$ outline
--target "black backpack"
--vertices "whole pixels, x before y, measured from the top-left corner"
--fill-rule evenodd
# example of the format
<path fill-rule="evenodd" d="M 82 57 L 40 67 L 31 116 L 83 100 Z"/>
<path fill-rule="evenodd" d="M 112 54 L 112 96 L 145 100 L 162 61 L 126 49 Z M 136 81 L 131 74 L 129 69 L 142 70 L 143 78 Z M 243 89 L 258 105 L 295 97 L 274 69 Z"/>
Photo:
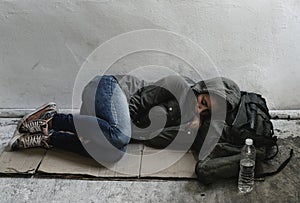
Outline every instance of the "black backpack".
<path fill-rule="evenodd" d="M 273 126 L 267 105 L 265 100 L 261 95 L 242 91 L 240 103 L 238 109 L 236 110 L 235 117 L 231 123 L 226 123 L 219 141 L 211 153 L 206 159 L 198 161 L 195 168 L 195 171 L 199 181 L 205 184 L 208 184 L 224 178 L 238 177 L 239 170 L 240 152 L 247 138 L 251 138 L 253 140 L 256 151 L 256 163 L 255 178 L 263 178 L 267 176 L 273 175 L 281 171 L 287 164 L 291 158 L 294 150 L 291 150 L 289 158 L 281 164 L 281 165 L 276 171 L 268 173 L 261 173 L 259 168 L 260 162 L 274 158 L 278 154 L 277 138 L 274 134 Z"/>

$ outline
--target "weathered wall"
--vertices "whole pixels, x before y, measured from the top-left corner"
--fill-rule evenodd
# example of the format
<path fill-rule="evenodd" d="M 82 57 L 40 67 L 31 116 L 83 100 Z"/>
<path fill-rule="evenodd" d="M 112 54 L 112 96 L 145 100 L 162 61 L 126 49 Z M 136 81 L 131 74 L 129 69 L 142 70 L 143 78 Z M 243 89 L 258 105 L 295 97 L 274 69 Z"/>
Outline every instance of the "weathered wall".
<path fill-rule="evenodd" d="M 139 29 L 153 28 L 169 30 L 187 37 L 194 41 L 204 49 L 214 62 L 221 74 L 232 78 L 240 85 L 242 89 L 256 91 L 265 95 L 272 109 L 300 109 L 300 93 L 299 89 L 300 71 L 299 65 L 300 61 L 300 1 L 292 0 L 276 0 L 272 1 L 252 0 L 221 0 L 205 1 L 177 0 L 169 1 L 149 0 L 145 1 L 123 0 L 101 0 L 97 1 L 79 0 L 68 1 L 60 0 L 30 0 L 26 1 L 12 0 L 1 0 L 0 8 L 0 108 L 32 108 L 50 100 L 55 101 L 63 108 L 70 108 L 72 101 L 72 90 L 77 72 L 87 56 L 97 47 L 104 42 L 119 34 Z M 146 65 L 145 58 L 154 59 L 158 56 L 152 53 L 151 57 L 146 57 L 148 53 L 142 56 L 138 55 L 116 62 L 114 67 L 125 67 L 135 62 L 141 62 Z M 164 65 L 184 69 L 185 65 L 175 59 L 170 61 L 170 57 L 160 56 L 156 61 L 165 61 Z M 153 60 L 149 60 L 149 65 L 153 64 Z"/>

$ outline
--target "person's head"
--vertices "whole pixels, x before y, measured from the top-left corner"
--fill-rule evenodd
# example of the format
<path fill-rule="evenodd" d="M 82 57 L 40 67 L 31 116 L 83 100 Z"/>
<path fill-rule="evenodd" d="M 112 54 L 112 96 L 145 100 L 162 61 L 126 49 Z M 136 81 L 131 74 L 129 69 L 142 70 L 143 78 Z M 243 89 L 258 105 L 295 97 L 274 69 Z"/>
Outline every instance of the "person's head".
<path fill-rule="evenodd" d="M 205 93 L 197 95 L 197 113 L 201 115 L 202 116 L 206 116 L 210 114 L 212 109 L 216 110 L 217 111 L 219 106 L 221 106 L 220 104 L 221 100 L 222 99 L 215 95 L 209 95 L 208 93 Z"/>
<path fill-rule="evenodd" d="M 240 90 L 237 84 L 233 81 L 227 78 L 221 77 L 213 78 L 204 81 L 200 81 L 195 84 L 192 88 L 197 98 L 198 109 L 197 111 L 199 114 L 204 116 L 209 114 L 212 110 L 216 112 L 224 110 L 219 108 L 225 108 L 227 113 L 228 112 L 234 109 L 238 106 L 240 99 Z"/>

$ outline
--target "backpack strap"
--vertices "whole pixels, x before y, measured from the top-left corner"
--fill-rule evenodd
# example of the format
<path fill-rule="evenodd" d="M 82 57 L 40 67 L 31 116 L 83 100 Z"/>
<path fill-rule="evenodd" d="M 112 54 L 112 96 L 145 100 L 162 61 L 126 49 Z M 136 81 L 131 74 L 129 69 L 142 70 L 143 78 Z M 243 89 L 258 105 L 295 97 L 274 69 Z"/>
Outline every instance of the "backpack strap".
<path fill-rule="evenodd" d="M 293 149 L 291 149 L 290 152 L 290 156 L 279 166 L 277 170 L 272 172 L 264 173 L 256 175 L 255 174 L 255 178 L 263 178 L 265 177 L 274 175 L 278 173 L 282 170 L 284 169 L 291 159 L 293 155 Z"/>
<path fill-rule="evenodd" d="M 271 160 L 272 159 L 278 154 L 279 150 L 277 143 L 275 143 L 276 148 L 276 152 L 271 156 L 265 158 L 265 160 Z M 277 140 L 277 137 L 276 138 Z"/>

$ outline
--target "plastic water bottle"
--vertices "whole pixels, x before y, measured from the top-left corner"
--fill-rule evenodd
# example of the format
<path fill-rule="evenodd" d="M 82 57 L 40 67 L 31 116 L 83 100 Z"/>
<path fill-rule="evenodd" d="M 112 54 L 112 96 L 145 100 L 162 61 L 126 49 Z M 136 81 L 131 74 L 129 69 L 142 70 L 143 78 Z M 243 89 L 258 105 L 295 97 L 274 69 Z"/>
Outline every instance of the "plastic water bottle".
<path fill-rule="evenodd" d="M 246 193 L 252 191 L 254 186 L 254 174 L 255 164 L 256 152 L 255 148 L 253 144 L 253 140 L 251 139 L 246 139 L 245 144 L 241 151 L 240 169 L 239 176 L 238 184 L 238 188 L 241 193 Z"/>

